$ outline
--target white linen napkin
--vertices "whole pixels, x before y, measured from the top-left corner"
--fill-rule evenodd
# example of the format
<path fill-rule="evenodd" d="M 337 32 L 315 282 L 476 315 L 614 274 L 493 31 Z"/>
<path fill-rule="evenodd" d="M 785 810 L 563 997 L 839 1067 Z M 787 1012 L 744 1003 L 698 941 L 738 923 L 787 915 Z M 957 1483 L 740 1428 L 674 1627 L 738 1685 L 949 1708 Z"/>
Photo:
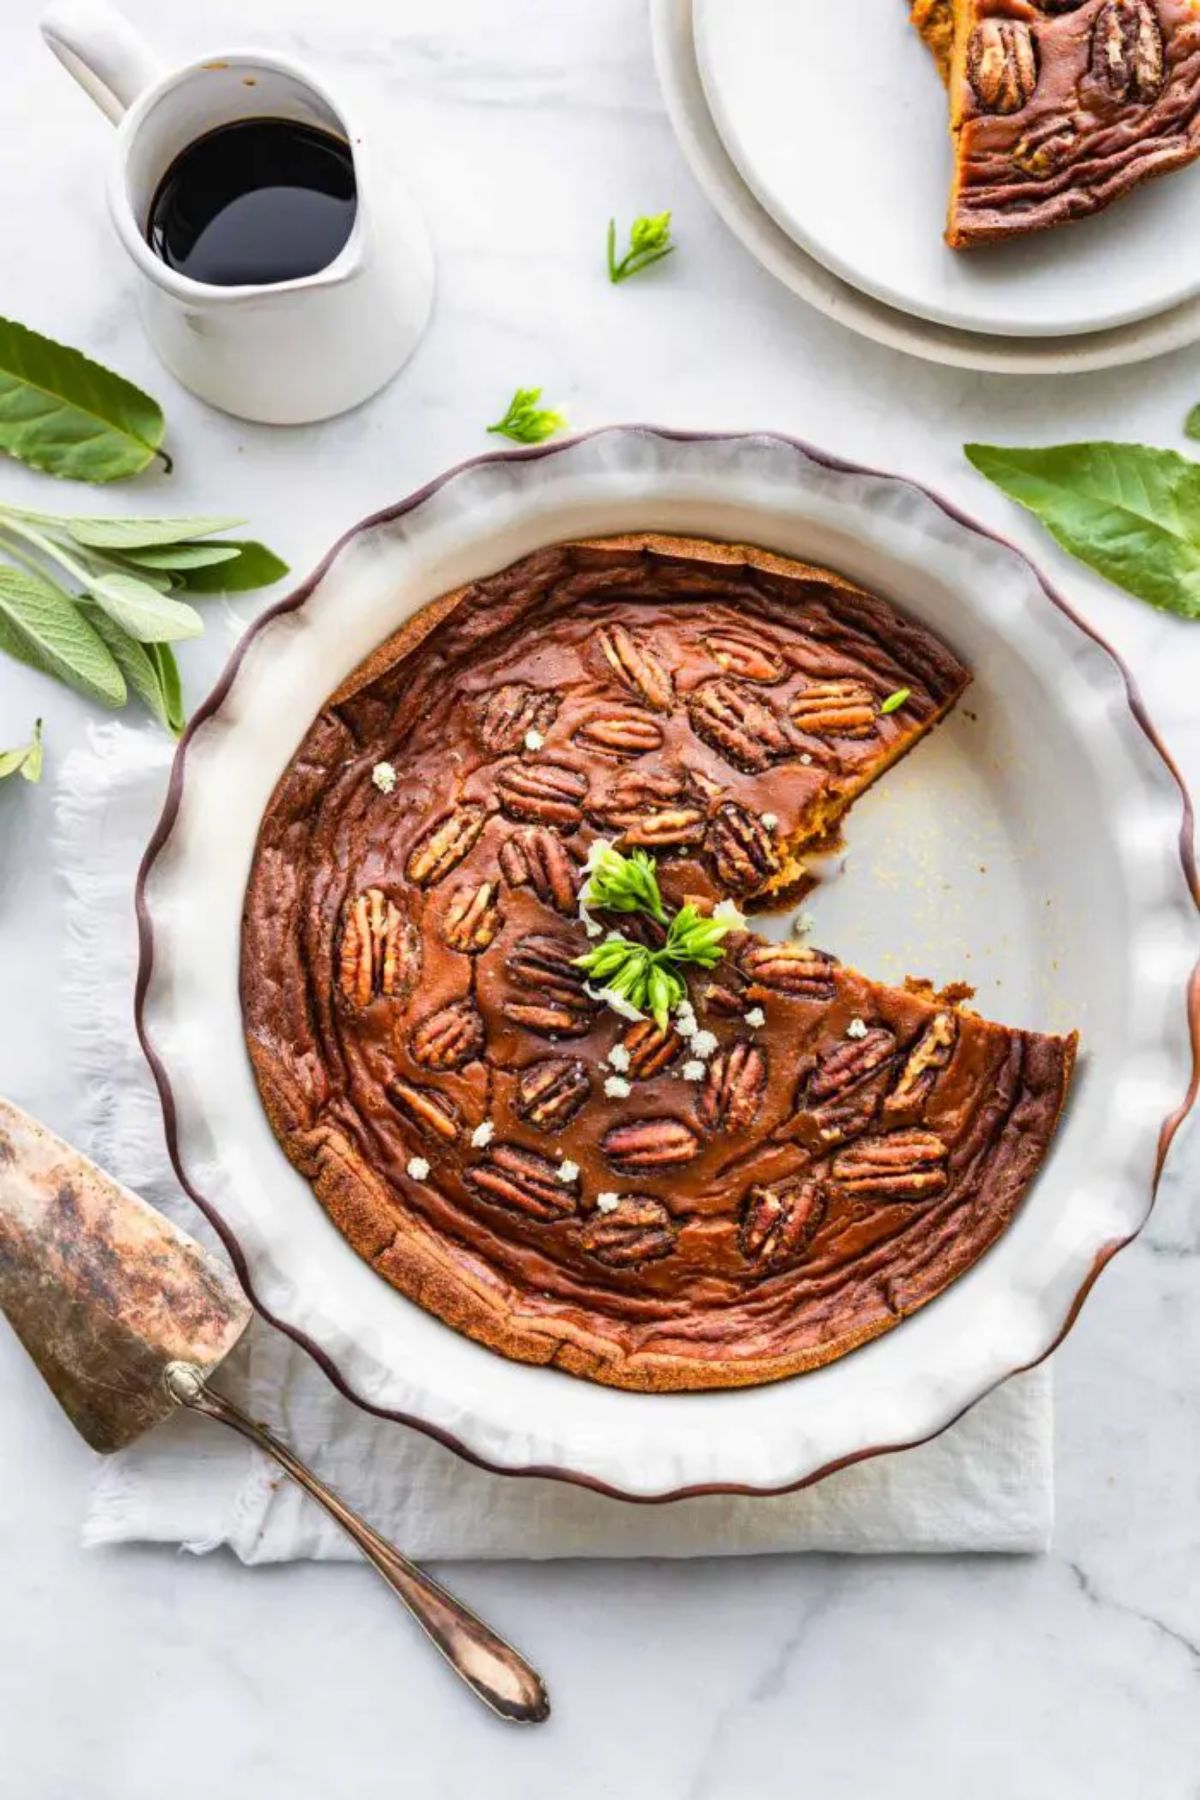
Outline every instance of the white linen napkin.
<path fill-rule="evenodd" d="M 338 1394 L 313 1361 L 287 1338 L 256 1321 L 221 1374 L 221 1384 L 247 1411 L 270 1422 L 327 1480 L 410 1555 L 426 1558 L 719 1555 L 807 1550 L 853 1552 L 1034 1552 L 1047 1548 L 1053 1511 L 1052 1384 L 1046 1366 L 1007 1382 L 938 1439 L 917 1449 L 851 1467 L 800 1493 L 768 1499 L 716 1496 L 655 1506 L 622 1503 L 561 1482 L 489 1476 L 413 1430 L 368 1416 Z M 162 736 L 111 722 L 91 729 L 89 744 L 66 760 L 56 798 L 57 861 L 68 890 L 64 976 L 72 997 L 72 1059 L 83 1096 L 86 1152 L 215 1248 L 213 1233 L 177 1186 L 166 1154 L 157 1097 L 136 1041 L 132 1015 L 136 945 L 132 887 L 138 860 L 161 808 L 171 750 Z M 182 1414 L 101 1466 L 82 1532 L 87 1545 L 132 1540 L 168 1541 L 200 1553 L 228 1543 L 246 1563 L 357 1554 L 323 1514 L 248 1444 L 204 1419 Z"/>

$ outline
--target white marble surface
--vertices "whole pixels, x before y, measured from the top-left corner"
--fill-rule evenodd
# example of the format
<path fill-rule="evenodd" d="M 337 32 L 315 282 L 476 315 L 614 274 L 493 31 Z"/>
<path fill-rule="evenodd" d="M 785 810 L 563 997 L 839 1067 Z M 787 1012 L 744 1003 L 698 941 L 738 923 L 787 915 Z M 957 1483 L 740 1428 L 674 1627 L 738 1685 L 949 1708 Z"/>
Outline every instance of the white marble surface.
<path fill-rule="evenodd" d="M 0 1341 L 0 1797 L 11 1800 L 180 1800 L 427 1796 L 654 1795 L 661 1800 L 809 1794 L 979 1799 L 1194 1800 L 1200 1789 L 1200 1205 L 1183 1146 L 1148 1232 L 1106 1273 L 1059 1358 L 1059 1516 L 1054 1554 L 1038 1561 L 799 1558 L 684 1565 L 505 1565 L 456 1569 L 458 1586 L 535 1654 L 552 1680 L 557 1715 L 540 1733 L 511 1735 L 471 1709 L 366 1573 L 342 1566 L 246 1571 L 224 1557 L 192 1562 L 155 1550 L 83 1554 L 76 1535 L 91 1463 L 9 1337 Z M 108 130 L 35 39 L 36 0 L 7 0 L 0 25 L 0 186 L 4 311 L 87 348 L 147 384 L 166 404 L 177 474 L 141 484 L 148 504 L 170 510 L 238 509 L 302 571 L 347 523 L 487 443 L 481 432 L 517 383 L 541 383 L 579 426 L 632 417 L 690 426 L 773 426 L 928 480 L 1029 547 L 1133 665 L 1154 716 L 1193 782 L 1200 780 L 1200 634 L 1086 578 L 963 464 L 961 442 L 1124 435 L 1180 446 L 1182 415 L 1200 396 L 1200 352 L 1080 381 L 1010 381 L 931 370 L 860 343 L 789 298 L 729 239 L 689 180 L 658 104 L 641 0 L 213 0 L 172 9 L 130 0 L 129 14 L 186 53 L 257 38 L 311 56 L 373 103 L 403 143 L 437 243 L 440 283 L 434 324 L 414 363 L 385 395 L 353 416 L 307 432 L 250 428 L 204 410 L 157 369 L 133 317 L 131 282 L 104 216 L 100 184 Z M 46 852 L 51 793 L 8 782 L 0 792 L 0 1088 L 70 1134 L 78 1105 L 59 1047 L 70 996 L 55 981 L 62 907 Z M 681 251 L 642 281 L 612 291 L 600 271 L 606 218 L 671 205 Z M 86 710 L 70 696 L 0 664 L 0 741 L 44 712 L 51 765 L 81 734 Z M 199 697 L 218 667 L 215 638 L 186 650 L 188 694 Z M 45 486 L 3 469 L 4 492 L 46 499 Z"/>

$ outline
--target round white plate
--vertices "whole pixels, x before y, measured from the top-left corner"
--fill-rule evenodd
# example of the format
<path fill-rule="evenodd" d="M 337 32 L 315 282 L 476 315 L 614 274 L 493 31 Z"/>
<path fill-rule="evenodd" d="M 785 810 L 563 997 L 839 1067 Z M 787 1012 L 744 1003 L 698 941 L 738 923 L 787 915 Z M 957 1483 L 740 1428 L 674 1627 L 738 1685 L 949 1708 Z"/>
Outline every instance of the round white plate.
<path fill-rule="evenodd" d="M 708 105 L 697 64 L 693 22 L 693 0 L 650 0 L 651 31 L 656 65 L 666 110 L 682 151 L 703 191 L 726 224 L 761 264 L 794 293 L 841 324 L 885 345 L 942 365 L 1013 374 L 1080 373 L 1138 362 L 1188 345 L 1200 338 L 1200 297 L 1141 321 L 1085 335 L 1013 338 L 961 330 L 899 311 L 844 281 L 798 246 L 748 188 L 719 135 Z"/>
<path fill-rule="evenodd" d="M 1133 710 L 1120 666 L 1047 590 L 1023 558 L 911 483 L 838 464 L 776 436 L 696 436 L 628 426 L 467 464 L 351 532 L 307 583 L 254 627 L 185 738 L 140 884 L 139 1024 L 162 1091 L 171 1148 L 182 1180 L 222 1230 L 253 1299 L 361 1403 L 421 1426 L 494 1469 L 559 1474 L 643 1499 L 714 1487 L 772 1491 L 813 1479 L 842 1462 L 933 1435 L 1007 1374 L 1042 1357 L 1062 1334 L 1098 1268 L 1144 1221 L 1159 1164 L 1164 1120 L 1182 1104 L 1191 1068 L 1185 988 L 1197 950 L 1196 913 L 1180 859 L 1181 793 L 1169 766 Z M 1030 1027 L 1082 1030 L 1083 1052 L 1072 1100 L 1045 1167 L 1006 1235 L 947 1293 L 884 1337 L 816 1373 L 755 1390 L 667 1396 L 626 1393 L 509 1361 L 461 1337 L 393 1290 L 351 1251 L 278 1145 L 263 1114 L 243 1044 L 237 981 L 241 902 L 261 814 L 282 771 L 328 691 L 424 602 L 553 540 L 647 528 L 746 541 L 831 565 L 887 595 L 949 640 L 977 674 L 959 712 L 857 804 L 848 828 L 849 869 L 812 901 L 818 943 L 884 977 L 970 978 L 989 1014 Z"/>
<path fill-rule="evenodd" d="M 836 5 L 797 4 L 797 0 L 695 0 L 696 49 L 706 95 L 721 137 L 750 188 L 796 242 L 836 274 L 894 307 L 959 328 L 1008 335 L 1076 335 L 1150 316 L 1200 294 L 1200 264 L 1193 249 L 1200 232 L 1200 169 L 1145 184 L 1115 208 L 1062 229 L 967 253 L 951 251 L 941 239 L 951 167 L 946 96 L 931 59 L 897 0 L 838 0 Z"/>

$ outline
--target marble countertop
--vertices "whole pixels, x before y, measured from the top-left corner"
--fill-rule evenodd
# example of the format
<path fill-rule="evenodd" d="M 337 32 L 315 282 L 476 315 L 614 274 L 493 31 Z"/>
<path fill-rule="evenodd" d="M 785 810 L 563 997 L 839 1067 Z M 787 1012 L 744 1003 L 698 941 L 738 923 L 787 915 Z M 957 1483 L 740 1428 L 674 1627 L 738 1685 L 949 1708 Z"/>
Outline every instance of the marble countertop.
<path fill-rule="evenodd" d="M 9 1336 L 0 1337 L 0 1795 L 6 1800 L 354 1799 L 654 1795 L 660 1800 L 808 1793 L 849 1800 L 880 1791 L 916 1797 L 1197 1800 L 1200 1778 L 1200 1191 L 1194 1131 L 1174 1155 L 1151 1226 L 1104 1276 L 1058 1359 L 1058 1517 L 1053 1554 L 1039 1560 L 782 1558 L 685 1564 L 512 1564 L 457 1568 L 457 1587 L 533 1652 L 552 1681 L 557 1714 L 544 1731 L 509 1735 L 465 1702 L 434 1658 L 419 1651 L 371 1575 L 345 1565 L 244 1570 L 230 1558 L 184 1559 L 159 1550 L 83 1553 L 77 1531 L 92 1464 Z M 347 524 L 488 444 L 481 431 L 518 384 L 540 384 L 578 427 L 632 417 L 692 427 L 775 427 L 929 482 L 1027 547 L 1134 668 L 1153 717 L 1193 784 L 1200 783 L 1200 635 L 1088 577 L 965 465 L 961 443 L 1115 436 L 1182 446 L 1181 420 L 1200 395 L 1200 351 L 1083 379 L 1000 379 L 933 369 L 864 343 L 799 304 L 748 258 L 710 211 L 683 163 L 657 99 L 643 0 L 340 0 L 219 0 L 172 10 L 128 0 L 127 13 L 179 55 L 258 39 L 318 61 L 331 81 L 358 89 L 402 145 L 436 242 L 440 282 L 434 322 L 413 363 L 375 403 L 319 429 L 257 429 L 208 411 L 161 371 L 138 330 L 130 276 L 103 209 L 102 174 L 110 130 L 39 45 L 36 0 L 8 0 L 0 30 L 0 193 L 4 194 L 4 312 L 92 351 L 164 401 L 177 473 L 141 483 L 154 509 L 240 512 L 302 572 Z M 38 710 L 46 716 L 48 782 L 0 789 L 0 1087 L 70 1136 L 79 1111 L 60 1045 L 72 998 L 56 980 L 62 901 L 47 854 L 53 767 L 86 730 L 85 706 L 0 660 L 0 741 L 16 740 Z M 671 206 L 680 252 L 644 279 L 614 291 L 601 273 L 605 221 Z M 218 631 L 184 652 L 188 697 L 199 698 L 222 659 Z M 4 470 L 5 492 L 46 505 L 45 487 L 16 468 Z"/>

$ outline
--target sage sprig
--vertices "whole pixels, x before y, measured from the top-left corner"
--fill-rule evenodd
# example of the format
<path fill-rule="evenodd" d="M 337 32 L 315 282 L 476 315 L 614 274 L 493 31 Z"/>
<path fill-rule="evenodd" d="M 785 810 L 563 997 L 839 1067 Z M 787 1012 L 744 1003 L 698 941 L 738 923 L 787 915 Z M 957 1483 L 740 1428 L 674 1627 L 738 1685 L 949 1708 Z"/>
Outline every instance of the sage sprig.
<path fill-rule="evenodd" d="M 15 749 L 0 752 L 0 779 L 19 773 L 25 780 L 37 784 L 41 778 L 43 759 L 42 734 L 42 722 L 39 718 L 35 722 L 29 742 Z"/>
<path fill-rule="evenodd" d="M 102 483 L 140 473 L 157 456 L 169 471 L 172 463 L 162 447 L 165 423 L 159 404 L 133 384 L 77 351 L 12 320 L 0 318 L 0 450 L 42 471 L 57 476 Z"/>
<path fill-rule="evenodd" d="M 616 224 L 614 218 L 609 221 L 606 240 L 608 273 L 611 284 L 617 285 L 671 254 L 676 246 L 670 241 L 672 213 L 668 210 L 656 215 L 644 215 L 636 217 L 630 229 L 629 246 L 622 258 L 616 258 Z"/>
<path fill-rule="evenodd" d="M 593 844 L 587 865 L 588 879 L 581 891 L 581 900 L 585 906 L 608 911 L 643 912 L 663 926 L 669 923 L 658 883 L 655 862 L 643 849 L 636 849 L 628 857 L 618 851 L 605 839 L 597 839 Z"/>

